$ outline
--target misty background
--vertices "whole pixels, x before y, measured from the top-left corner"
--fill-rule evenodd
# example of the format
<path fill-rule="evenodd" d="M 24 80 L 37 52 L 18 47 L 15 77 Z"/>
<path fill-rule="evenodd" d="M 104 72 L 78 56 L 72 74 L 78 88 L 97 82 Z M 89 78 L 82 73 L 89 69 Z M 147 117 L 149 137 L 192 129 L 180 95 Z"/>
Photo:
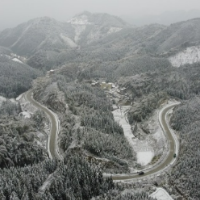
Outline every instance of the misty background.
<path fill-rule="evenodd" d="M 200 10 L 195 9 L 200 7 L 200 0 L 192 0 L 188 1 L 184 0 L 140 0 L 77 0 L 70 1 L 62 0 L 33 0 L 35 1 L 27 0 L 1 0 L 0 7 L 0 30 L 16 26 L 21 23 L 31 19 L 39 17 L 48 16 L 56 19 L 60 21 L 66 21 L 75 15 L 80 13 L 84 11 L 88 11 L 94 13 L 106 13 L 119 16 L 131 24 L 139 26 L 151 23 L 158 23 L 167 25 L 173 23 L 193 18 L 200 17 Z"/>

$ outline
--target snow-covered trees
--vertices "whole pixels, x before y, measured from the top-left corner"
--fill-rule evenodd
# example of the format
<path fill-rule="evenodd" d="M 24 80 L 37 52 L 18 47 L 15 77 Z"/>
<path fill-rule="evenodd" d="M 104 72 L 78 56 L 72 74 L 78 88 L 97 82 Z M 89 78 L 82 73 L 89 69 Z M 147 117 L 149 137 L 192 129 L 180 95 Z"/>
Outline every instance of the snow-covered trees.
<path fill-rule="evenodd" d="M 200 188 L 200 181 L 199 183 L 200 175 L 199 171 L 200 165 L 200 145 L 199 147 L 200 139 L 200 117 L 199 119 L 200 113 L 200 97 L 195 97 L 179 107 L 175 111 L 174 115 L 171 120 L 172 127 L 179 131 L 181 139 L 181 149 L 179 158 L 177 163 L 173 170 L 170 178 L 171 184 L 173 184 L 177 190 L 181 192 L 185 197 L 195 199 L 199 199 L 200 197 L 199 186 Z"/>
<path fill-rule="evenodd" d="M 91 197 L 100 195 L 115 187 L 111 178 L 104 179 L 102 175 L 100 170 L 91 166 L 85 161 L 81 158 L 76 156 L 74 157 L 68 157 L 65 162 L 60 162 L 47 160 L 36 165 L 19 168 L 12 168 L 8 169 L 0 170 L 0 174 L 1 178 L 0 183 L 0 195 L 1 199 L 15 199 L 13 200 L 22 199 L 31 199 L 29 200 L 41 199 L 64 200 L 69 198 L 74 199 L 86 200 L 91 198 Z M 47 178 L 52 172 L 54 177 L 50 181 L 50 186 L 43 191 L 39 191 L 39 189 Z"/>
<path fill-rule="evenodd" d="M 11 97 L 15 97 L 29 89 L 31 86 L 31 84 L 32 80 L 38 76 L 39 76 L 40 72 L 34 69 L 27 65 L 16 62 L 4 56 L 0 56 L 0 95 L 11 98 Z"/>

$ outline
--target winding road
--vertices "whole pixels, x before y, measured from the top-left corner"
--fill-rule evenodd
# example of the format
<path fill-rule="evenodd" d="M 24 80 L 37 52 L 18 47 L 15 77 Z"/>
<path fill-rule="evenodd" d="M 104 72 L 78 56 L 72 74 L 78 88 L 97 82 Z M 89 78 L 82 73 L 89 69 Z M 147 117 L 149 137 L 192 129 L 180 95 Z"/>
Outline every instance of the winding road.
<path fill-rule="evenodd" d="M 49 118 L 51 126 L 50 133 L 48 140 L 47 148 L 49 155 L 50 158 L 54 158 L 61 159 L 61 157 L 58 152 L 57 141 L 57 139 L 59 131 L 59 123 L 57 118 L 55 114 L 50 110 L 46 107 L 40 104 L 40 103 L 33 99 L 32 92 L 32 90 L 29 90 L 29 91 L 25 93 L 25 98 L 33 105 L 39 109 L 44 111 L 48 118 Z"/>
<path fill-rule="evenodd" d="M 150 169 L 146 170 L 142 170 L 146 173 L 145 174 L 141 176 L 136 173 L 121 175 L 112 175 L 113 180 L 116 181 L 132 179 L 136 179 L 143 178 L 148 176 L 157 174 L 165 169 L 173 163 L 174 163 L 174 156 L 175 152 L 177 155 L 177 148 L 176 146 L 177 144 L 172 132 L 171 131 L 166 120 L 167 113 L 177 105 L 180 104 L 176 102 L 176 103 L 170 105 L 161 110 L 159 114 L 159 122 L 168 141 L 169 146 L 169 150 L 168 153 L 163 161 L 154 167 Z"/>
<path fill-rule="evenodd" d="M 141 176 L 136 173 L 132 173 L 121 175 L 112 175 L 113 180 L 116 181 L 132 179 L 136 179 L 143 178 L 147 176 L 157 174 L 162 171 L 167 167 L 171 165 L 174 161 L 174 154 L 177 153 L 177 149 L 175 137 L 171 131 L 166 120 L 166 116 L 168 112 L 169 111 L 179 104 L 180 103 L 176 103 L 168 105 L 161 110 L 159 114 L 159 121 L 165 135 L 168 141 L 169 146 L 169 150 L 168 153 L 163 161 L 154 167 L 150 169 L 146 170 L 144 170 L 145 174 Z M 58 120 L 55 114 L 50 110 L 32 98 L 32 90 L 29 90 L 29 91 L 25 93 L 25 98 L 32 104 L 39 109 L 43 110 L 49 118 L 51 125 L 50 137 L 49 138 L 47 148 L 51 159 L 52 158 L 56 158 L 61 159 L 61 158 L 58 152 L 57 141 L 58 134 L 59 130 L 59 125 Z"/>

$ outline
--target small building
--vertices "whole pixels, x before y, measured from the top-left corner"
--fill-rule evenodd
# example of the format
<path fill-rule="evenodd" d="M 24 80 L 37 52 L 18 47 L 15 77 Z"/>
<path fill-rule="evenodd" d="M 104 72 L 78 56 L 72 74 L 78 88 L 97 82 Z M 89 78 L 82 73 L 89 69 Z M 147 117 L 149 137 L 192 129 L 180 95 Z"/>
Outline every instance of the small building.
<path fill-rule="evenodd" d="M 100 85 L 100 83 L 98 82 L 92 82 L 91 85 L 93 87 L 99 87 Z"/>
<path fill-rule="evenodd" d="M 102 82 L 101 84 L 101 88 L 106 90 L 110 90 L 112 87 L 112 83 L 110 83 Z"/>
<path fill-rule="evenodd" d="M 50 75 L 54 73 L 56 71 L 54 70 L 50 70 L 49 73 Z"/>

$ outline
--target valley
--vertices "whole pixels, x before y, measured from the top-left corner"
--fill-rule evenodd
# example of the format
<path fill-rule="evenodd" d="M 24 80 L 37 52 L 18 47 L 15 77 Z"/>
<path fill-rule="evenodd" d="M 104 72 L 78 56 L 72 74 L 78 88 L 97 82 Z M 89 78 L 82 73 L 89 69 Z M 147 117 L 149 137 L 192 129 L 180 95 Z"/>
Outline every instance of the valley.
<path fill-rule="evenodd" d="M 74 199 L 87 200 L 120 199 L 159 200 L 159 194 L 165 195 L 169 199 L 198 199 L 199 176 L 198 172 L 199 160 L 199 104 L 200 80 L 199 45 L 200 19 L 192 19 L 167 26 L 156 24 L 149 25 L 142 27 L 133 27 L 117 17 L 106 14 L 84 12 L 63 23 L 48 17 L 44 17 L 31 20 L 11 29 L 0 32 L 0 143 L 0 199 L 40 200 L 44 199 L 57 200 Z"/>

